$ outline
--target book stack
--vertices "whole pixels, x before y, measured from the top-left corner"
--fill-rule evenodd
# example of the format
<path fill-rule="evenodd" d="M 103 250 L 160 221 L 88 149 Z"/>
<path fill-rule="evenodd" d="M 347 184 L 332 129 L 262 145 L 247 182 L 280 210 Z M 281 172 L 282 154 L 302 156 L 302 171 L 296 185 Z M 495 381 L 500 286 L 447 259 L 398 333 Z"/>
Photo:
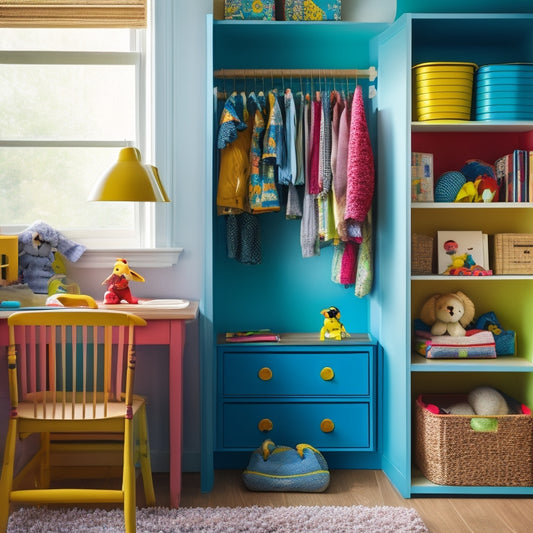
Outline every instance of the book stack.
<path fill-rule="evenodd" d="M 533 201 L 533 151 L 517 149 L 511 153 L 497 159 L 495 163 L 496 179 L 499 185 L 500 201 L 511 202 L 528 202 Z"/>
<path fill-rule="evenodd" d="M 279 342 L 280 338 L 278 334 L 274 333 L 267 329 L 260 329 L 262 330 L 257 330 L 234 332 L 226 332 L 225 337 L 226 342 Z"/>

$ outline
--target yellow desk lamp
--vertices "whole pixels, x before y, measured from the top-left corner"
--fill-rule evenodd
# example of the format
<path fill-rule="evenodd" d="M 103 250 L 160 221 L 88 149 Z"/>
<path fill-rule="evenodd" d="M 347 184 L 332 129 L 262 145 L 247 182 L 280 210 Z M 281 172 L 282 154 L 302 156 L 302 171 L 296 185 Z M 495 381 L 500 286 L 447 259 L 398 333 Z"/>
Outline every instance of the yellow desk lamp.
<path fill-rule="evenodd" d="M 140 151 L 133 147 L 125 147 L 119 152 L 118 161 L 103 174 L 93 188 L 89 196 L 89 201 L 125 201 L 148 202 L 169 202 L 170 200 L 162 184 L 156 167 L 142 163 Z"/>

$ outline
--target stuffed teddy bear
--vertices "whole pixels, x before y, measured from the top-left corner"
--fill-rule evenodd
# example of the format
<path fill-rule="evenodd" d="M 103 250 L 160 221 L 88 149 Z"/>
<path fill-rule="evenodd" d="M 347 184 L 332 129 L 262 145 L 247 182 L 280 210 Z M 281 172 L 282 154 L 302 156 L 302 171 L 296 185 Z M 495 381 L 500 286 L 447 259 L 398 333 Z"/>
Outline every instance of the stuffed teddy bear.
<path fill-rule="evenodd" d="M 54 253 L 58 251 L 71 262 L 76 262 L 85 251 L 86 247 L 66 238 L 59 232 L 43 221 L 36 221 L 25 230 L 18 235 L 19 265 L 19 276 L 22 283 L 27 284 L 34 293 L 47 295 L 49 279 L 55 274 L 53 267 Z"/>
<path fill-rule="evenodd" d="M 443 335 L 447 333 L 452 336 L 465 336 L 465 327 L 473 320 L 475 313 L 475 307 L 472 301 L 461 291 L 457 291 L 453 293 L 441 294 L 434 294 L 426 301 L 422 308 L 420 315 L 420 320 L 431 327 L 431 333 L 434 335 Z"/>

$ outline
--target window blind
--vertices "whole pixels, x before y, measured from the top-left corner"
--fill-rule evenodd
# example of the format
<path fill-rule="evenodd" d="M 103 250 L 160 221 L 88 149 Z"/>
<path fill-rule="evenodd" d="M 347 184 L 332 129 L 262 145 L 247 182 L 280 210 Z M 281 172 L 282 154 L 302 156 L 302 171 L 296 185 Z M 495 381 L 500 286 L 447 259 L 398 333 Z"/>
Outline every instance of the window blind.
<path fill-rule="evenodd" d="M 0 27 L 20 27 L 51 28 L 72 27 L 142 28 L 146 27 L 147 13 L 147 0 L 0 0 Z"/>

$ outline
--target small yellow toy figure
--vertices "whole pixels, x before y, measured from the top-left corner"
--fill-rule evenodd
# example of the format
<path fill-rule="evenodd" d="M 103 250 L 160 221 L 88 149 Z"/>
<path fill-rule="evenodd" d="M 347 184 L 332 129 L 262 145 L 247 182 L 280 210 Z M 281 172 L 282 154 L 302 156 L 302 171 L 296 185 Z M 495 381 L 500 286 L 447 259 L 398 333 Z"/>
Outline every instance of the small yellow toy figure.
<path fill-rule="evenodd" d="M 103 284 L 107 284 L 107 290 L 104 296 L 104 303 L 109 304 L 119 304 L 124 300 L 131 304 L 138 304 L 138 298 L 135 298 L 131 293 L 129 286 L 129 281 L 133 281 L 144 282 L 145 280 L 141 275 L 130 269 L 126 259 L 118 258 L 117 259 L 113 268 L 113 273 L 101 283 Z"/>
<path fill-rule="evenodd" d="M 339 321 L 341 314 L 338 308 L 332 306 L 327 309 L 322 310 L 321 313 L 324 317 L 324 324 L 320 332 L 320 340 L 332 339 L 333 340 L 340 340 L 347 337 L 350 337 L 349 333 L 346 331 L 344 325 Z"/>

